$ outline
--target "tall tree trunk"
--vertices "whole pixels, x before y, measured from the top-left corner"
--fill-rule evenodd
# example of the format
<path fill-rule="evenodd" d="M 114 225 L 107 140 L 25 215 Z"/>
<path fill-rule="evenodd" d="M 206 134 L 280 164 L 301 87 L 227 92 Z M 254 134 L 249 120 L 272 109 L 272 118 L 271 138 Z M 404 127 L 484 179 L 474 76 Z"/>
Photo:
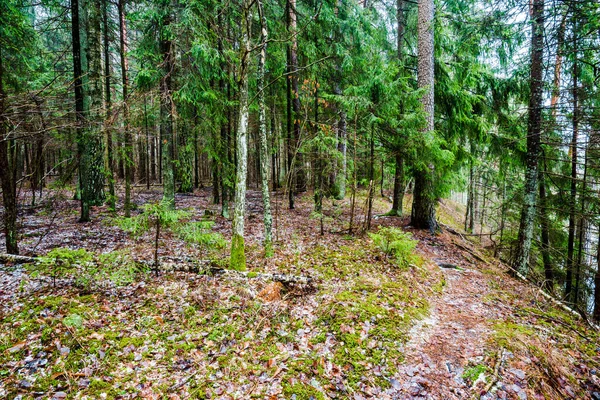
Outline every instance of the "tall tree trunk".
<path fill-rule="evenodd" d="M 80 4 L 79 0 L 71 0 L 72 55 L 74 72 L 74 90 L 75 104 L 77 155 L 79 167 L 78 170 L 78 190 L 81 208 L 80 217 L 80 222 L 85 222 L 89 221 L 90 201 L 89 186 L 87 182 L 91 165 L 90 153 L 88 141 L 88 128 L 87 123 L 89 107 L 89 99 L 86 94 L 88 82 L 87 69 L 87 55 L 84 47 L 87 40 L 87 35 L 84 29 L 80 29 L 88 24 L 84 4 Z"/>
<path fill-rule="evenodd" d="M 346 191 L 347 171 L 347 117 L 345 108 L 339 101 L 337 107 L 338 117 L 337 134 L 338 144 L 337 148 L 340 155 L 340 160 L 335 170 L 335 185 L 336 191 L 335 195 L 336 199 L 340 200 L 345 198 Z M 341 97 L 343 94 L 343 82 L 342 61 L 340 57 L 336 57 L 336 67 L 335 65 L 336 80 L 334 86 L 334 94 Z M 337 18 L 339 18 L 340 13 L 345 14 L 345 10 L 342 9 L 345 5 L 343 0 L 337 0 L 335 12 Z M 343 33 L 339 28 L 335 33 L 335 41 L 342 41 Z"/>
<path fill-rule="evenodd" d="M 402 153 L 402 149 L 396 149 L 394 156 L 395 166 L 392 208 L 388 213 L 388 215 L 395 216 L 401 216 L 403 215 L 404 181 L 404 157 Z M 405 27 L 404 6 L 404 0 L 397 0 L 396 6 L 397 18 L 397 58 L 400 64 L 403 62 L 403 47 Z"/>
<path fill-rule="evenodd" d="M 88 185 L 88 192 L 90 205 L 103 205 L 106 196 L 104 192 L 105 180 L 103 139 L 101 122 L 105 116 L 102 112 L 104 108 L 104 91 L 102 53 L 102 15 L 101 0 L 88 0 L 85 8 L 89 14 L 87 26 L 87 48 L 82 44 L 87 53 L 87 73 L 89 77 L 89 96 L 90 100 L 89 117 L 91 124 L 88 140 L 90 155 L 90 168 L 83 182 Z"/>
<path fill-rule="evenodd" d="M 264 238 L 265 255 L 268 257 L 273 254 L 272 243 L 272 221 L 270 197 L 269 186 L 269 158 L 267 142 L 267 133 L 265 103 L 265 66 L 268 35 L 266 18 L 263 11 L 262 0 L 258 0 L 257 4 L 261 23 L 261 47 L 259 55 L 257 78 L 258 101 L 259 107 L 259 133 L 260 155 L 260 165 L 261 185 L 263 202 Z"/>
<path fill-rule="evenodd" d="M 298 38 L 296 0 L 289 0 L 290 23 L 291 39 L 292 40 L 290 52 L 290 67 L 292 74 L 290 78 L 291 82 L 292 96 L 292 108 L 294 120 L 293 123 L 293 134 L 295 157 L 295 173 L 296 191 L 301 192 L 306 191 L 307 187 L 306 174 L 304 168 L 303 154 L 300 150 L 301 142 L 300 131 L 300 107 L 298 69 Z"/>
<path fill-rule="evenodd" d="M 575 279 L 575 287 L 573 301 L 575 305 L 579 304 L 581 276 L 581 267 L 583 266 L 584 244 L 586 241 L 586 230 L 587 226 L 586 219 L 586 198 L 587 186 L 588 164 L 588 159 L 590 147 L 588 142 L 588 146 L 585 151 L 584 162 L 584 167 L 580 197 L 580 213 L 578 227 L 578 248 Z"/>
<path fill-rule="evenodd" d="M 574 38 L 573 42 L 574 46 L 573 79 L 573 106 L 572 129 L 572 135 L 570 147 L 571 161 L 571 171 L 569 213 L 568 240 L 567 251 L 565 296 L 567 300 L 574 303 L 575 301 L 573 289 L 573 275 L 575 264 L 574 256 L 575 242 L 576 216 L 577 192 L 577 174 L 578 152 L 579 117 L 578 90 L 578 74 L 577 51 L 577 32 L 573 31 Z"/>
<path fill-rule="evenodd" d="M 338 151 L 340 154 L 340 164 L 336 174 L 336 186 L 337 188 L 336 199 L 340 200 L 345 198 L 346 190 L 347 168 L 347 118 L 346 113 L 343 108 L 343 106 L 338 106 L 339 110 L 338 115 L 339 116 L 337 133 L 338 139 Z M 338 81 L 336 81 L 334 91 L 336 95 L 341 96 L 344 94 L 340 82 L 342 78 L 341 70 L 341 66 L 338 66 L 339 73 L 338 74 Z"/>
<path fill-rule="evenodd" d="M 538 213 L 540 222 L 541 238 L 541 251 L 545 277 L 544 284 L 544 288 L 549 292 L 554 292 L 554 267 L 552 263 L 550 251 L 550 237 L 549 233 L 550 223 L 548 217 L 545 173 L 545 161 L 540 160 L 538 177 L 539 181 L 539 209 Z M 552 129 L 555 129 L 558 107 L 557 107 L 560 94 L 560 86 L 564 39 L 566 26 L 567 8 L 565 8 L 557 36 L 557 46 L 554 70 L 554 75 L 551 101 Z"/>
<path fill-rule="evenodd" d="M 173 43 L 171 39 L 170 25 L 172 20 L 168 6 L 167 7 L 166 14 L 163 18 L 160 36 L 160 52 L 162 56 L 162 76 L 160 86 L 160 133 L 162 169 L 163 193 L 163 201 L 167 204 L 169 208 L 175 209 L 174 156 L 173 118 L 172 83 L 172 77 L 174 65 L 174 58 Z"/>
<path fill-rule="evenodd" d="M 17 203 L 16 180 L 13 173 L 15 166 L 15 160 L 9 157 L 9 142 L 11 141 L 9 137 L 9 122 L 6 116 L 7 109 L 6 100 L 7 95 L 4 90 L 3 81 L 3 76 L 4 72 L 3 65 L 2 50 L 0 46 L 0 182 L 3 196 L 4 214 L 4 228 L 6 249 L 7 253 L 19 255 L 18 243 L 17 220 Z"/>
<path fill-rule="evenodd" d="M 109 192 L 108 202 L 110 210 L 115 211 L 116 207 L 116 201 L 113 168 L 113 134 L 111 116 L 112 109 L 111 94 L 111 82 L 109 36 L 109 0 L 103 0 L 103 39 L 104 61 L 105 101 L 105 109 L 106 113 L 105 118 L 104 130 L 106 146 L 106 161 L 105 165 L 106 171 L 106 176 L 108 180 Z"/>
<path fill-rule="evenodd" d="M 124 211 L 125 217 L 129 217 L 131 212 L 131 191 L 133 172 L 133 151 L 132 136 L 129 124 L 129 87 L 128 70 L 127 47 L 126 5 L 126 0 L 118 0 L 119 21 L 120 35 L 120 56 L 123 103 L 123 108 L 125 152 L 124 156 L 125 180 L 125 192 Z"/>
<path fill-rule="evenodd" d="M 294 204 L 296 188 L 295 181 L 295 169 L 293 161 L 295 157 L 293 123 L 295 116 L 293 115 L 292 98 L 292 78 L 293 72 L 291 58 L 291 45 L 288 43 L 286 50 L 287 64 L 287 71 L 288 75 L 286 81 L 286 114 L 287 136 L 287 164 L 286 185 L 288 192 L 289 209 L 294 209 Z M 286 18 L 288 34 L 294 35 L 291 27 L 291 0 L 286 1 Z"/>
<path fill-rule="evenodd" d="M 427 123 L 422 135 L 434 131 L 434 31 L 433 27 L 434 9 L 434 0 L 419 0 L 418 7 L 418 88 L 425 88 L 425 92 L 421 100 L 425 112 L 427 116 Z M 413 170 L 415 183 L 411 219 L 411 225 L 416 228 L 427 229 L 433 232 L 437 227 L 435 209 L 437 200 L 434 188 L 434 166 L 430 165 L 417 167 Z"/>
<path fill-rule="evenodd" d="M 35 141 L 33 153 L 33 170 L 31 179 L 32 199 L 32 206 L 35 205 L 36 192 L 39 188 L 39 195 L 42 196 L 42 188 L 44 187 L 45 167 L 44 168 L 45 160 L 44 148 L 45 140 L 45 135 L 47 131 L 47 127 L 42 108 L 42 104 L 43 100 L 37 97 L 33 97 L 36 104 L 36 108 L 39 116 L 42 130 L 37 136 Z"/>
<path fill-rule="evenodd" d="M 252 18 L 250 11 L 250 6 L 251 0 L 244 0 L 242 7 L 242 33 L 240 51 L 239 86 L 239 115 L 238 128 L 236 134 L 237 166 L 236 173 L 235 196 L 235 205 L 232 230 L 233 229 L 231 250 L 230 267 L 235 270 L 246 270 L 246 263 L 244 239 L 244 221 L 246 194 L 246 185 L 248 158 L 247 149 L 247 135 L 249 114 L 248 85 L 248 74 L 249 58 L 251 49 L 250 38 L 250 26 Z"/>
<path fill-rule="evenodd" d="M 529 270 L 529 258 L 533 236 L 538 186 L 537 181 L 541 134 L 543 87 L 543 58 L 544 6 L 544 0 L 532 0 L 532 14 L 531 18 L 532 34 L 530 71 L 530 93 L 527 138 L 527 151 L 526 158 L 524 198 L 521 216 L 516 253 L 513 259 L 513 269 L 526 276 Z"/>

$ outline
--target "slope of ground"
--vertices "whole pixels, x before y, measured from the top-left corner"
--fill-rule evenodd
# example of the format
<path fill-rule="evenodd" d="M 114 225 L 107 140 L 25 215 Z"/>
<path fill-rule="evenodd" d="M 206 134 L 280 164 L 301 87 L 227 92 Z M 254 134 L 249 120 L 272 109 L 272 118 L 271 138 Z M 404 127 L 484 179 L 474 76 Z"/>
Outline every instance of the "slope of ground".
<path fill-rule="evenodd" d="M 375 232 L 380 226 L 402 226 L 419 241 L 416 250 L 419 257 L 402 264 L 384 254 L 368 236 L 348 236 L 349 201 L 327 203 L 324 220 L 325 236 L 320 235 L 319 221 L 311 212 L 310 195 L 299 199 L 296 210 L 286 210 L 281 195 L 274 205 L 277 246 L 274 258 L 264 259 L 260 245 L 262 234 L 260 195 L 250 191 L 247 230 L 250 272 L 282 272 L 312 276 L 317 282 L 314 288 L 285 288 L 251 275 L 237 278 L 186 273 L 143 274 L 127 287 L 106 287 L 83 291 L 64 280 L 35 279 L 23 268 L 7 266 L 0 273 L 0 396 L 7 398 L 88 398 L 349 399 L 592 398 L 600 392 L 597 370 L 600 363 L 598 333 L 539 294 L 538 289 L 510 278 L 502 265 L 483 256 L 464 239 L 446 232 L 434 236 L 406 227 L 407 219 L 380 217 L 373 222 Z M 77 203 L 63 198 L 22 216 L 25 252 L 44 254 L 54 247 L 64 246 L 102 252 L 123 249 L 137 258 L 152 259 L 153 231 L 134 238 L 122 230 L 103 207 L 95 210 L 100 220 L 86 224 L 77 224 Z M 218 216 L 218 208 L 210 204 L 210 191 L 204 190 L 190 196 L 178 196 L 178 207 L 190 209 L 190 220 L 212 219 L 214 231 L 228 238 L 231 223 Z M 170 231 L 161 236 L 161 256 L 223 259 L 227 250 L 208 252 L 204 247 L 187 243 Z M 160 198 L 159 192 L 139 192 L 136 200 L 140 205 Z M 379 198 L 375 204 L 376 213 L 386 212 L 389 204 Z M 364 198 L 360 199 L 355 221 L 363 222 Z"/>

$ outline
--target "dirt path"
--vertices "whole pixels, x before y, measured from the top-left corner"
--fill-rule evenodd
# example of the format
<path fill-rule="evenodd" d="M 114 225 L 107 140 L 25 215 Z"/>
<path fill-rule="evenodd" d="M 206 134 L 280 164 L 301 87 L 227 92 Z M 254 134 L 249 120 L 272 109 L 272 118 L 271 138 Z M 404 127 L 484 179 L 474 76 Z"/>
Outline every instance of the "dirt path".
<path fill-rule="evenodd" d="M 488 339 L 493 332 L 493 324 L 506 316 L 507 308 L 490 307 L 484 299 L 493 289 L 490 284 L 490 270 L 482 271 L 481 267 L 467 256 L 465 257 L 457 247 L 450 244 L 447 234 L 438 238 L 420 237 L 419 251 L 427 258 L 434 262 L 428 265 L 428 269 L 437 269 L 443 276 L 445 285 L 441 296 L 432 296 L 430 300 L 430 315 L 418 323 L 411 331 L 409 342 L 405 346 L 405 362 L 400 371 L 399 381 L 402 386 L 402 392 L 406 399 L 467 399 L 474 395 L 469 384 L 463 378 L 466 368 L 486 364 L 490 355 Z M 502 391 L 485 398 L 525 398 L 525 393 L 519 385 L 511 385 L 508 392 Z"/>

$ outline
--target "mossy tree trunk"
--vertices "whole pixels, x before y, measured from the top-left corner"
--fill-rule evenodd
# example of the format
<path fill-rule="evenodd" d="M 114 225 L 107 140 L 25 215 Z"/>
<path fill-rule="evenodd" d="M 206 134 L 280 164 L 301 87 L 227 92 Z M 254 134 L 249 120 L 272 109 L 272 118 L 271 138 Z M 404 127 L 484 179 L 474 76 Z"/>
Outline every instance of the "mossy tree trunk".
<path fill-rule="evenodd" d="M 244 221 L 246 194 L 246 184 L 248 159 L 247 148 L 247 135 L 249 114 L 248 93 L 248 74 L 249 58 L 251 49 L 250 40 L 250 26 L 252 17 L 250 11 L 251 0 L 244 0 L 242 6 L 242 13 L 240 57 L 240 63 L 238 75 L 239 79 L 239 115 L 238 128 L 236 134 L 236 147 L 237 155 L 236 159 L 235 204 L 233 223 L 232 243 L 230 259 L 230 267 L 235 270 L 246 270 L 246 262 L 244 240 Z"/>
<path fill-rule="evenodd" d="M 536 210 L 538 185 L 537 180 L 540 145 L 543 91 L 543 63 L 544 37 L 544 0 L 533 0 L 531 21 L 532 27 L 532 37 L 530 71 L 530 93 L 527 138 L 527 145 L 525 179 L 525 190 L 516 251 L 513 261 L 513 268 L 524 276 L 529 272 L 529 259 L 534 230 L 534 225 Z"/>
<path fill-rule="evenodd" d="M 267 142 L 267 134 L 265 102 L 265 63 L 267 51 L 267 44 L 268 36 L 267 25 L 261 0 L 257 2 L 261 25 L 261 47 L 259 57 L 257 76 L 257 82 L 259 113 L 260 170 L 262 197 L 263 201 L 264 239 L 265 256 L 271 256 L 273 252 L 272 243 L 272 221 L 269 186 L 269 158 Z"/>

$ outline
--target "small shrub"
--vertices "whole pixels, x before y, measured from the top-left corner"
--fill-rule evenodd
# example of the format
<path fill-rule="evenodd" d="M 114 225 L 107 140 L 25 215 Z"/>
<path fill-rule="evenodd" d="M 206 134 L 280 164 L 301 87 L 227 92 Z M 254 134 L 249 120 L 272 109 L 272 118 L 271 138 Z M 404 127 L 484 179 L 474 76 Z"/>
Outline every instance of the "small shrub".
<path fill-rule="evenodd" d="M 216 232 L 212 232 L 211 230 L 215 222 L 204 220 L 206 221 L 192 222 L 183 225 L 176 230 L 182 239 L 187 242 L 203 246 L 210 250 L 213 249 L 222 249 L 226 247 L 227 243 L 221 234 Z"/>
<path fill-rule="evenodd" d="M 83 325 L 83 319 L 80 315 L 76 314 L 70 314 L 63 319 L 63 324 L 68 327 L 77 328 L 81 328 Z"/>
<path fill-rule="evenodd" d="M 369 233 L 370 238 L 372 239 L 376 246 L 380 248 L 388 257 L 395 257 L 397 265 L 401 267 L 406 267 L 411 264 L 416 262 L 419 258 L 413 253 L 418 241 L 413 239 L 411 235 L 399 228 L 387 227 L 379 229 L 378 233 Z"/>

